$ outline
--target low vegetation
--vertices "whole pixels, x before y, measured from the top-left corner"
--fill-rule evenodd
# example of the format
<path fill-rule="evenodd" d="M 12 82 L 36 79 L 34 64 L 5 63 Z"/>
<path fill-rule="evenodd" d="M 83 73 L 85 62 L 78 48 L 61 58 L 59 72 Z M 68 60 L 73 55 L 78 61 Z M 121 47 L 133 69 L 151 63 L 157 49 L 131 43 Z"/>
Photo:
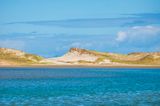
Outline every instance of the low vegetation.
<path fill-rule="evenodd" d="M 0 49 L 0 60 L 1 62 L 5 62 L 9 64 L 38 64 L 40 60 L 44 59 L 43 58 L 39 56 L 31 54 L 28 54 L 21 51 L 11 49 L 1 48 Z"/>
<path fill-rule="evenodd" d="M 102 62 L 106 59 L 110 60 L 112 62 L 116 63 L 131 64 L 143 64 L 150 65 L 148 64 L 153 65 L 160 65 L 160 52 L 140 52 L 125 54 L 110 53 L 104 52 L 99 52 L 91 50 L 88 50 L 76 48 L 73 48 L 69 51 L 73 51 L 76 50 L 82 54 L 84 53 L 87 54 L 93 55 L 98 57 L 96 61 L 92 63 L 98 63 Z M 90 63 L 90 62 L 82 60 L 83 61 L 79 61 L 79 63 Z"/>
<path fill-rule="evenodd" d="M 155 65 L 160 65 L 160 52 L 143 52 L 135 53 L 125 54 L 121 54 L 105 52 L 99 52 L 91 50 L 88 50 L 76 48 L 71 48 L 69 52 L 78 52 L 78 54 L 88 54 L 88 56 L 93 56 L 98 58 L 94 61 L 81 60 L 77 61 L 77 63 L 82 64 L 97 64 L 106 63 L 106 60 L 108 60 L 113 63 L 128 64 L 138 64 Z M 11 49 L 4 48 L 0 48 L 0 64 L 4 63 L 11 64 L 20 65 L 18 64 L 22 65 L 31 64 L 51 64 L 49 63 L 40 61 L 43 60 L 43 57 L 32 54 L 29 54 L 22 51 Z M 69 63 L 72 64 L 75 62 L 69 62 L 69 61 L 65 63 Z"/>

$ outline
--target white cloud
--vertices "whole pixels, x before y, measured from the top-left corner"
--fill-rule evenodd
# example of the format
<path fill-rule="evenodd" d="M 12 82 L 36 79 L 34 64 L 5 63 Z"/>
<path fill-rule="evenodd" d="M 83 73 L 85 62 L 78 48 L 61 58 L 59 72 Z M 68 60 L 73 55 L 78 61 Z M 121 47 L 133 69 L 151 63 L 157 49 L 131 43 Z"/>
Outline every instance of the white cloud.
<path fill-rule="evenodd" d="M 15 40 L 0 40 L 0 47 L 8 48 L 19 49 L 21 50 L 24 49 L 25 43 L 23 41 Z"/>
<path fill-rule="evenodd" d="M 146 36 L 148 35 L 149 36 L 157 35 L 157 33 L 160 33 L 160 27 L 150 26 L 134 26 L 136 27 L 132 27 L 129 31 L 128 29 L 128 34 L 141 35 L 139 34 L 143 35 L 142 34 Z"/>
<path fill-rule="evenodd" d="M 126 32 L 120 31 L 119 31 L 117 35 L 116 41 L 120 41 L 120 42 L 124 40 L 125 40 L 126 36 L 127 36 Z"/>
<path fill-rule="evenodd" d="M 128 29 L 123 31 L 119 31 L 117 34 L 116 41 L 121 42 L 130 42 L 134 43 L 134 41 L 139 41 L 143 42 L 147 41 L 145 42 L 152 40 L 159 39 L 160 37 L 159 38 L 160 32 L 160 27 L 152 26 L 134 26 L 136 27 L 132 27 Z"/>

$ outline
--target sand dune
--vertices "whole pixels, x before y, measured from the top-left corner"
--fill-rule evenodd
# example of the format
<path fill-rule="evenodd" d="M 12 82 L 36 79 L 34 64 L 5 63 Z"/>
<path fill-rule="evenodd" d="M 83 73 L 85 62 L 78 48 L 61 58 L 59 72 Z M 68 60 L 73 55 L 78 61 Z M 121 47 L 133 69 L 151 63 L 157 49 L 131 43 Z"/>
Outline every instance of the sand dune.
<path fill-rule="evenodd" d="M 140 52 L 127 54 L 123 54 L 104 52 L 99 52 L 91 50 L 82 49 L 78 48 L 72 48 L 65 54 L 63 56 L 51 58 L 43 58 L 40 56 L 35 55 L 26 53 L 22 51 L 11 49 L 4 48 L 0 48 L 0 64 L 1 66 L 6 65 L 10 66 L 15 65 L 89 65 L 93 66 L 100 65 L 111 65 L 109 66 L 121 65 L 125 66 L 132 65 L 157 65 L 155 66 L 160 65 L 160 52 Z"/>

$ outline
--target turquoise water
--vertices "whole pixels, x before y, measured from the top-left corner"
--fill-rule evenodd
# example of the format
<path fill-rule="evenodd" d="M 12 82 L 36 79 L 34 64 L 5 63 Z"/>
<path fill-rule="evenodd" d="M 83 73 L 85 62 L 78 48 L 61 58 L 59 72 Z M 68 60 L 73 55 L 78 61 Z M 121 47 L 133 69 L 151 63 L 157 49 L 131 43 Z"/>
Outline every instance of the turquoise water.
<path fill-rule="evenodd" d="M 160 69 L 126 69 L 120 68 L 122 69 L 114 68 L 116 69 L 110 68 L 0 68 L 0 106 L 160 106 Z"/>

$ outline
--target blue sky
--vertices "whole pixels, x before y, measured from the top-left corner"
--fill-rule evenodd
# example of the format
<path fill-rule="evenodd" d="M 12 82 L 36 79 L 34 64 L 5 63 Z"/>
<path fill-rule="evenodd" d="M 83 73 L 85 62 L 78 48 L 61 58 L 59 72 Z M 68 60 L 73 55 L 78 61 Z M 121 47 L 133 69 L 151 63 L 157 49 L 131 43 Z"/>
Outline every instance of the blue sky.
<path fill-rule="evenodd" d="M 137 52 L 160 51 L 160 0 L 95 0 L 0 0 L 0 47 L 4 47 L 17 49 L 36 54 L 41 55 L 46 57 L 59 56 L 67 52 L 69 48 L 73 47 L 77 47 L 101 51 L 110 52 L 126 53 L 133 52 Z"/>

